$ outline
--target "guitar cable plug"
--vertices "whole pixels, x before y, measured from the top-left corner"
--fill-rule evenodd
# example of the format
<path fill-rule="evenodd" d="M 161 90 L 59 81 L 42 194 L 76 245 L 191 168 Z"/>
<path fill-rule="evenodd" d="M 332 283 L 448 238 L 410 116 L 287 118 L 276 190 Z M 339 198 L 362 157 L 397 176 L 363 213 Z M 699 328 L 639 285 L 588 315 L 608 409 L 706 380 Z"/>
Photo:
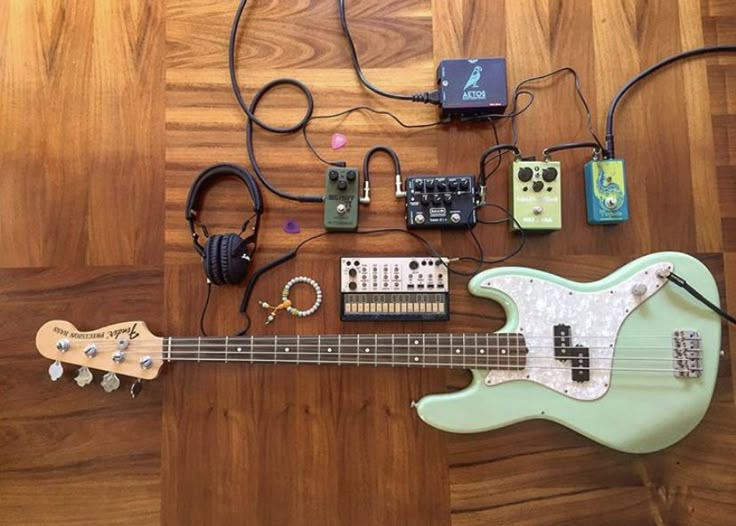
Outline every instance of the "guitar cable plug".
<path fill-rule="evenodd" d="M 669 281 L 683 289 L 696 299 L 715 312 L 730 323 L 736 324 L 736 318 L 725 311 L 710 301 L 692 286 L 688 284 L 686 280 L 676 274 L 672 271 L 671 271 L 663 276 Z"/>

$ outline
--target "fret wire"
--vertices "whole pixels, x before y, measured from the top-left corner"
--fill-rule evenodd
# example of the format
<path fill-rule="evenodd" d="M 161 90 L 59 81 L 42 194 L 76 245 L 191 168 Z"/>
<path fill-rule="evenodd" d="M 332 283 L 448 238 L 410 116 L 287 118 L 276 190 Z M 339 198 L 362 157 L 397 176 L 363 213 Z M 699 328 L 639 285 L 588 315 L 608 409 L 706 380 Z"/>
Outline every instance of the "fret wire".
<path fill-rule="evenodd" d="M 374 334 L 374 367 L 378 366 L 377 362 L 378 358 L 378 335 Z"/>

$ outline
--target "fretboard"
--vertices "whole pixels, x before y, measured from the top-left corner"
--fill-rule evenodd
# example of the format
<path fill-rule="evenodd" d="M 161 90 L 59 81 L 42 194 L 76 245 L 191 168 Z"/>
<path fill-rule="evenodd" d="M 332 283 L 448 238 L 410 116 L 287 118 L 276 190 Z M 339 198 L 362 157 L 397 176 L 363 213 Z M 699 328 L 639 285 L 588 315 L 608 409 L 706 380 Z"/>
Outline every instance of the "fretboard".
<path fill-rule="evenodd" d="M 525 368 L 527 349 L 522 335 L 516 333 L 426 334 L 383 334 L 276 336 L 164 338 L 162 352 L 163 361 L 236 362 L 280 364 L 348 365 L 417 367 L 504 369 L 519 370 Z"/>

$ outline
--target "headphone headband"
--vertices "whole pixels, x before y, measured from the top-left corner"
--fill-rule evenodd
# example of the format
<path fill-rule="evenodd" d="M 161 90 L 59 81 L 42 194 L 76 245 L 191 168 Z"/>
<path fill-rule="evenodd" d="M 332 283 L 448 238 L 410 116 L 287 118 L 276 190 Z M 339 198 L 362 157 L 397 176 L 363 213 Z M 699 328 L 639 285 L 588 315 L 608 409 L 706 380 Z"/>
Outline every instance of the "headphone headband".
<path fill-rule="evenodd" d="M 195 229 L 195 219 L 199 210 L 199 200 L 201 191 L 215 180 L 226 177 L 235 177 L 241 180 L 246 186 L 253 202 L 253 210 L 257 216 L 253 234 L 247 237 L 243 242 L 243 246 L 257 241 L 257 237 L 260 217 L 263 211 L 261 194 L 253 176 L 240 166 L 232 164 L 224 163 L 208 167 L 200 174 L 191 186 L 186 202 L 185 217 L 189 224 L 195 249 L 204 258 L 204 248 L 198 241 L 199 236 Z M 243 229 L 249 220 L 245 220 Z"/>

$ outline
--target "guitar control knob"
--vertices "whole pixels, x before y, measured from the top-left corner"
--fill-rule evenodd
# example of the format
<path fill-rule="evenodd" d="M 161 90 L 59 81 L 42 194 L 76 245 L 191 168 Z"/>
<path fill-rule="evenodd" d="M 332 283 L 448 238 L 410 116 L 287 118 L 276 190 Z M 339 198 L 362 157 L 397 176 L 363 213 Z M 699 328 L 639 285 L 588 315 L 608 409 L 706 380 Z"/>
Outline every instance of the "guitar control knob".
<path fill-rule="evenodd" d="M 424 224 L 425 220 L 425 218 L 424 214 L 419 213 L 415 215 L 414 220 L 416 224 Z"/>
<path fill-rule="evenodd" d="M 338 190 L 343 191 L 347 189 L 348 188 L 348 184 L 347 181 L 343 180 L 339 180 L 337 184 L 337 186 Z"/>
<path fill-rule="evenodd" d="M 56 342 L 56 348 L 58 351 L 63 353 L 68 351 L 70 347 L 70 343 L 68 339 L 62 339 Z"/>
<path fill-rule="evenodd" d="M 643 283 L 638 283 L 634 285 L 633 284 L 631 291 L 631 293 L 635 296 L 640 297 L 645 295 L 647 291 L 647 286 Z"/>
<path fill-rule="evenodd" d="M 543 190 L 544 186 L 544 184 L 542 181 L 536 180 L 535 182 L 534 180 L 532 187 L 535 192 L 539 192 Z"/>
<path fill-rule="evenodd" d="M 459 213 L 452 213 L 450 217 L 450 221 L 455 224 L 456 224 L 460 223 L 461 219 L 461 217 Z"/>
<path fill-rule="evenodd" d="M 347 177 L 348 181 L 353 181 L 355 180 L 357 176 L 357 172 L 354 170 L 349 170 L 347 173 Z"/>
<path fill-rule="evenodd" d="M 93 358 L 96 356 L 98 352 L 96 346 L 93 344 L 91 344 L 86 346 L 84 350 L 84 354 L 89 358 Z"/>
<path fill-rule="evenodd" d="M 452 194 L 446 193 L 447 194 L 443 194 L 443 201 L 447 204 L 451 203 L 452 201 Z"/>
<path fill-rule="evenodd" d="M 453 179 L 449 181 L 449 189 L 452 191 L 457 191 L 459 186 L 459 184 L 457 180 L 455 179 Z"/>
<path fill-rule="evenodd" d="M 545 182 L 551 182 L 555 180 L 557 178 L 558 174 L 557 169 L 553 167 L 550 167 L 543 169 L 542 176 Z"/>
<path fill-rule="evenodd" d="M 337 180 L 339 175 L 337 171 L 335 170 L 329 170 L 328 175 L 330 180 L 334 181 Z"/>
<path fill-rule="evenodd" d="M 425 183 L 425 187 L 427 191 L 429 191 L 433 190 L 435 186 L 435 182 L 434 179 L 426 179 Z"/>
<path fill-rule="evenodd" d="M 529 167 L 523 167 L 518 170 L 518 171 L 517 175 L 520 181 L 525 182 L 527 182 L 531 180 L 533 173 L 532 169 Z"/>
<path fill-rule="evenodd" d="M 125 361 L 125 354 L 123 351 L 117 350 L 119 351 L 115 351 L 112 355 L 112 360 L 116 363 L 121 363 Z"/>

